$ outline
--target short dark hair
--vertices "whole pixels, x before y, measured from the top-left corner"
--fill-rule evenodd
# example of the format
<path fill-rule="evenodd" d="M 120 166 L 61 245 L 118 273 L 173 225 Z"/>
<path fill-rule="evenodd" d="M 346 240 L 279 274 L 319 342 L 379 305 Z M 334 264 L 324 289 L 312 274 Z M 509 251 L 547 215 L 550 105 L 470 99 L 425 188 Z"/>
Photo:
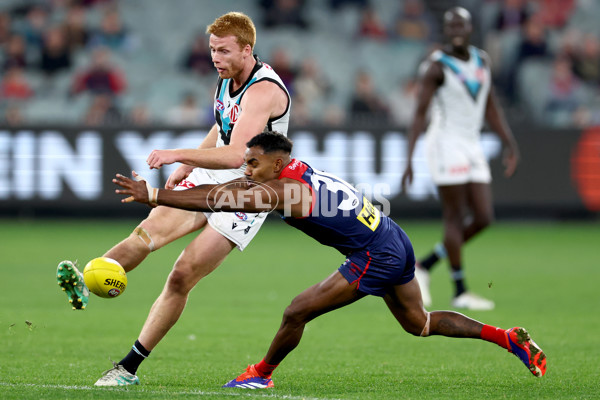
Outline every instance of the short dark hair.
<path fill-rule="evenodd" d="M 249 148 L 257 146 L 262 148 L 265 154 L 270 153 L 277 151 L 282 151 L 290 155 L 293 145 L 292 141 L 282 134 L 277 132 L 271 131 L 266 131 L 257 135 L 247 142 L 246 146 Z"/>

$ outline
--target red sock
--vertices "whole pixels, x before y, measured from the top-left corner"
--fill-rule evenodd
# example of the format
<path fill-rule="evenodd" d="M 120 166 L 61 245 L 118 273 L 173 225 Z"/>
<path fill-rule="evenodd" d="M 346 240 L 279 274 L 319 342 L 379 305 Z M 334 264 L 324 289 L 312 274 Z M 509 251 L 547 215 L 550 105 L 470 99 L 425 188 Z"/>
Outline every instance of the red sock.
<path fill-rule="evenodd" d="M 505 329 L 498 328 L 490 325 L 484 325 L 481 332 L 481 338 L 484 340 L 495 343 L 503 348 L 508 349 L 508 343 Z"/>
<path fill-rule="evenodd" d="M 263 359 L 258 363 L 254 365 L 255 368 L 257 372 L 261 377 L 266 378 L 270 378 L 270 377 L 279 364 L 274 365 L 268 364 Z"/>

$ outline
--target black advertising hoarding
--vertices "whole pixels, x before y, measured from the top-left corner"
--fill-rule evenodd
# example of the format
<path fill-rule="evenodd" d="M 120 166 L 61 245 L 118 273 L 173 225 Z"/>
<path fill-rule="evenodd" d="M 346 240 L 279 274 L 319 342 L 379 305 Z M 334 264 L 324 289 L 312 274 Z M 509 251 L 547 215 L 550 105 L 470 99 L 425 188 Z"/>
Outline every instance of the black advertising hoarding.
<path fill-rule="evenodd" d="M 162 186 L 175 166 L 167 166 L 160 170 L 149 170 L 144 160 L 153 149 L 196 147 L 202 140 L 209 129 L 67 128 L 0 129 L 0 216 L 40 216 L 44 215 L 77 216 L 144 216 L 148 210 L 141 205 L 121 204 L 111 180 L 115 173 L 126 173 L 136 170 L 154 186 Z M 523 127 L 515 129 L 522 157 L 517 173 L 512 179 L 504 179 L 501 161 L 501 143 L 494 134 L 482 133 L 482 146 L 492 166 L 494 201 L 498 217 L 541 217 L 594 216 L 600 209 L 600 130 L 576 131 L 557 131 Z M 294 156 L 307 162 L 314 167 L 337 175 L 357 186 L 395 218 L 439 216 L 440 212 L 435 187 L 430 180 L 421 144 L 417 145 L 414 162 L 415 179 L 408 193 L 401 193 L 400 182 L 404 167 L 407 141 L 404 132 L 393 129 L 374 130 L 308 128 L 291 130 L 289 136 L 295 141 Z"/>

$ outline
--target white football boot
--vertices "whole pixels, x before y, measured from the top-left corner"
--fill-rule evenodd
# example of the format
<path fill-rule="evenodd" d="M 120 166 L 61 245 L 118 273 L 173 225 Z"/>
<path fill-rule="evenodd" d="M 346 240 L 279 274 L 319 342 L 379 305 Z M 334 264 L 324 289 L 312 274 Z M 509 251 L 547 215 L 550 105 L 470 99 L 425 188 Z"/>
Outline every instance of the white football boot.
<path fill-rule="evenodd" d="M 104 372 L 102 377 L 93 385 L 98 386 L 118 386 L 139 385 L 140 383 L 139 379 L 137 376 L 130 373 L 121 365 L 119 365 L 113 362 L 114 367 Z"/>
<path fill-rule="evenodd" d="M 492 301 L 470 292 L 465 292 L 460 295 L 453 298 L 451 303 L 454 308 L 481 311 L 493 310 L 496 304 Z"/>

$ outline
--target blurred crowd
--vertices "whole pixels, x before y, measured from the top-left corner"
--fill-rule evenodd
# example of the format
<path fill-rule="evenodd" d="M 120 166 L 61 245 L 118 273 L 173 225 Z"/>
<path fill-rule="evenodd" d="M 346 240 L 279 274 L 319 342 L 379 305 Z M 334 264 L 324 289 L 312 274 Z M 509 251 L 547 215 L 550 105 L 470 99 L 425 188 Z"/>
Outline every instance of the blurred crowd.
<path fill-rule="evenodd" d="M 169 76 L 180 75 L 187 80 L 156 105 L 150 104 L 151 98 L 139 89 L 159 84 L 159 77 L 148 83 L 141 80 L 142 69 L 154 67 L 152 60 L 123 71 L 118 60 L 138 60 L 138 54 L 148 54 L 149 36 L 123 15 L 121 10 L 126 0 L 19 0 L 0 5 L 0 65 L 3 71 L 0 86 L 0 121 L 10 125 L 61 122 L 60 114 L 64 111 L 64 122 L 96 126 L 110 124 L 136 124 L 207 125 L 212 122 L 211 95 L 216 78 L 202 24 L 194 28 L 196 33 L 188 36 L 175 61 L 167 65 Z M 273 44 L 261 57 L 276 70 L 288 87 L 293 98 L 292 123 L 296 125 L 371 123 L 404 126 L 410 124 L 416 101 L 416 73 L 418 64 L 441 40 L 441 14 L 452 2 L 440 0 L 331 0 L 316 3 L 305 0 L 254 0 L 250 14 L 257 24 L 259 45 L 266 36 Z M 600 39 L 594 23 L 585 25 L 600 16 L 600 4 L 592 0 L 488 0 L 462 2 L 473 13 L 475 33 L 472 42 L 488 51 L 493 63 L 494 82 L 504 105 L 512 112 L 535 118 L 537 122 L 559 127 L 586 126 L 600 123 Z M 279 32 L 292 30 L 297 37 L 304 38 L 323 34 L 322 25 L 346 21 L 351 31 L 338 46 L 351 51 L 354 46 L 363 46 L 366 51 L 399 52 L 399 46 L 421 49 L 414 59 L 377 60 L 372 56 L 363 56 L 380 70 L 375 72 L 357 56 L 357 68 L 336 71 L 335 60 L 304 53 L 285 43 L 276 43 Z M 408 73 L 394 75 L 394 63 L 408 63 Z M 186 82 L 210 82 L 205 90 L 197 90 L 202 85 L 186 87 Z M 155 12 L 161 18 L 162 9 Z M 380 66 L 378 62 L 392 65 Z"/>

